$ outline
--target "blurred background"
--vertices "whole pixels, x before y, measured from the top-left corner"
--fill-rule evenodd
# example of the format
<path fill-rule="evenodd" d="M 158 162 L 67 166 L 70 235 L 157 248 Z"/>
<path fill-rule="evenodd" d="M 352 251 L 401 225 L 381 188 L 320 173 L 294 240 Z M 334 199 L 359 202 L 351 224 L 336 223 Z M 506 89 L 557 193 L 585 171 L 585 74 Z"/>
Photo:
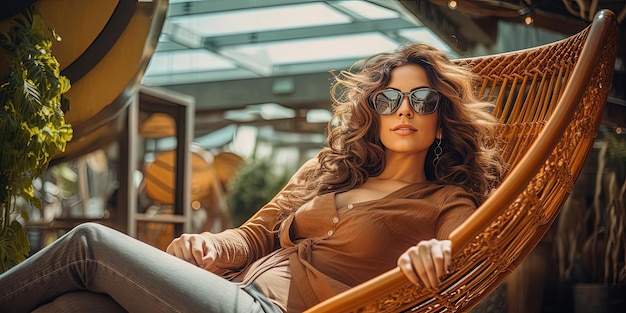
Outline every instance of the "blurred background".
<path fill-rule="evenodd" d="M 162 249 L 181 232 L 219 231 L 239 225 L 270 199 L 301 164 L 315 155 L 325 143 L 325 131 L 330 118 L 329 90 L 333 71 L 344 70 L 359 59 L 378 52 L 390 51 L 405 43 L 416 41 L 432 44 L 455 59 L 500 53 L 543 45 L 573 35 L 589 25 L 598 9 L 611 8 L 620 21 L 620 37 L 614 77 L 598 141 L 567 205 L 586 212 L 597 193 L 598 170 L 599 154 L 605 142 L 610 141 L 614 157 L 608 167 L 618 174 L 617 185 L 607 186 L 624 192 L 625 141 L 623 131 L 626 126 L 624 21 L 626 1 L 593 0 L 413 1 L 375 0 L 316 1 L 300 0 L 237 0 L 103 1 L 88 5 L 76 0 L 44 0 L 1 4 L 4 22 L 28 4 L 38 4 L 47 25 L 54 27 L 63 40 L 54 43 L 53 49 L 71 82 L 69 120 L 74 129 L 74 138 L 65 152 L 57 156 L 44 176 L 36 181 L 36 193 L 44 200 L 43 210 L 30 209 L 30 220 L 26 223 L 34 252 L 80 222 L 96 220 L 116 228 Z M 572 312 L 573 298 L 559 286 L 577 279 L 573 273 L 559 271 L 559 259 L 554 250 L 557 224 L 522 267 L 516 283 L 509 283 L 509 312 Z M 75 18 L 67 19 L 66 10 L 73 10 Z"/>

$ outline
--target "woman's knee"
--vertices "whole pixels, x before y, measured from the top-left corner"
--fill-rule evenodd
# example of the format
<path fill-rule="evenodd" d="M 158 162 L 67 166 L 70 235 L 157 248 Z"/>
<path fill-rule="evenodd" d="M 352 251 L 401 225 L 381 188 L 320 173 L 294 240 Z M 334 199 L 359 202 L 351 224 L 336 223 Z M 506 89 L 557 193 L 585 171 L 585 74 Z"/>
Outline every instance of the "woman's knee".
<path fill-rule="evenodd" d="M 80 234 L 89 233 L 87 234 L 106 232 L 109 228 L 101 224 L 94 222 L 86 222 L 78 225 L 73 228 L 70 232 L 72 233 L 76 233 Z"/>
<path fill-rule="evenodd" d="M 69 252 L 72 251 L 79 253 L 79 258 L 95 258 L 104 251 L 109 251 L 116 248 L 119 243 L 124 241 L 123 238 L 123 234 L 109 227 L 93 222 L 87 222 L 76 226 L 60 239 L 59 245 Z"/>
<path fill-rule="evenodd" d="M 110 236 L 118 232 L 113 229 L 98 223 L 92 222 L 88 222 L 77 225 L 68 233 L 68 237 L 78 239 L 88 244 L 91 244 L 95 241 L 107 241 Z"/>

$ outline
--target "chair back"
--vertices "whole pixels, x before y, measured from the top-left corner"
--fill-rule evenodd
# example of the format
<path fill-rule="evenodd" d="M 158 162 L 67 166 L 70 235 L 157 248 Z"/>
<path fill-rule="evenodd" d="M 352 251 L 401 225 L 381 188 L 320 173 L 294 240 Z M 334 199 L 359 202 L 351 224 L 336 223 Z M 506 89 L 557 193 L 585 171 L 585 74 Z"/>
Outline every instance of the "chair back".
<path fill-rule="evenodd" d="M 312 308 L 308 312 L 398 312 L 407 310 L 421 312 L 447 312 L 468 311 L 491 292 L 512 272 L 540 241 L 558 215 L 560 208 L 571 192 L 598 131 L 604 106 L 610 89 L 617 49 L 617 21 L 612 11 L 602 10 L 596 16 L 591 25 L 579 33 L 555 43 L 519 51 L 456 61 L 461 64 L 469 64 L 482 79 L 482 84 L 477 85 L 482 96 L 495 102 L 494 114 L 500 121 L 499 135 L 503 141 L 503 156 L 512 167 L 499 188 L 477 209 L 475 213 L 449 236 L 453 246 L 454 264 L 451 276 L 434 292 L 412 285 L 397 268 L 383 274 Z"/>

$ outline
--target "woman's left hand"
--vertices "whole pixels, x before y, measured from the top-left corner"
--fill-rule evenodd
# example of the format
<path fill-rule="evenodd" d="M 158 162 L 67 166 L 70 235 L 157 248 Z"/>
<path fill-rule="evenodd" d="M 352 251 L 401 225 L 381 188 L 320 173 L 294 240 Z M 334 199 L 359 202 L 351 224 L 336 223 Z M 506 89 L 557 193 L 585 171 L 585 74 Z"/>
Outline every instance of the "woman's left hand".
<path fill-rule="evenodd" d="M 439 285 L 447 276 L 452 262 L 451 243 L 449 240 L 442 240 L 433 239 L 422 241 L 410 248 L 400 256 L 397 263 L 399 268 L 413 284 L 432 289 L 436 289 Z"/>

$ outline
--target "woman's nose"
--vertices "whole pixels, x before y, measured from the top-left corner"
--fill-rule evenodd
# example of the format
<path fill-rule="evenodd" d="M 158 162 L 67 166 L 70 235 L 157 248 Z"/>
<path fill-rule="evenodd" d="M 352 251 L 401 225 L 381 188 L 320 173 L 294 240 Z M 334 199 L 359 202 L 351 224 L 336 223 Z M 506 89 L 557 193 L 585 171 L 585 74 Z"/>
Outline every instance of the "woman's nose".
<path fill-rule="evenodd" d="M 411 118 L 415 115 L 410 105 L 409 98 L 407 97 L 403 97 L 403 98 L 397 112 L 396 113 L 398 117 L 407 116 L 405 117 Z"/>

